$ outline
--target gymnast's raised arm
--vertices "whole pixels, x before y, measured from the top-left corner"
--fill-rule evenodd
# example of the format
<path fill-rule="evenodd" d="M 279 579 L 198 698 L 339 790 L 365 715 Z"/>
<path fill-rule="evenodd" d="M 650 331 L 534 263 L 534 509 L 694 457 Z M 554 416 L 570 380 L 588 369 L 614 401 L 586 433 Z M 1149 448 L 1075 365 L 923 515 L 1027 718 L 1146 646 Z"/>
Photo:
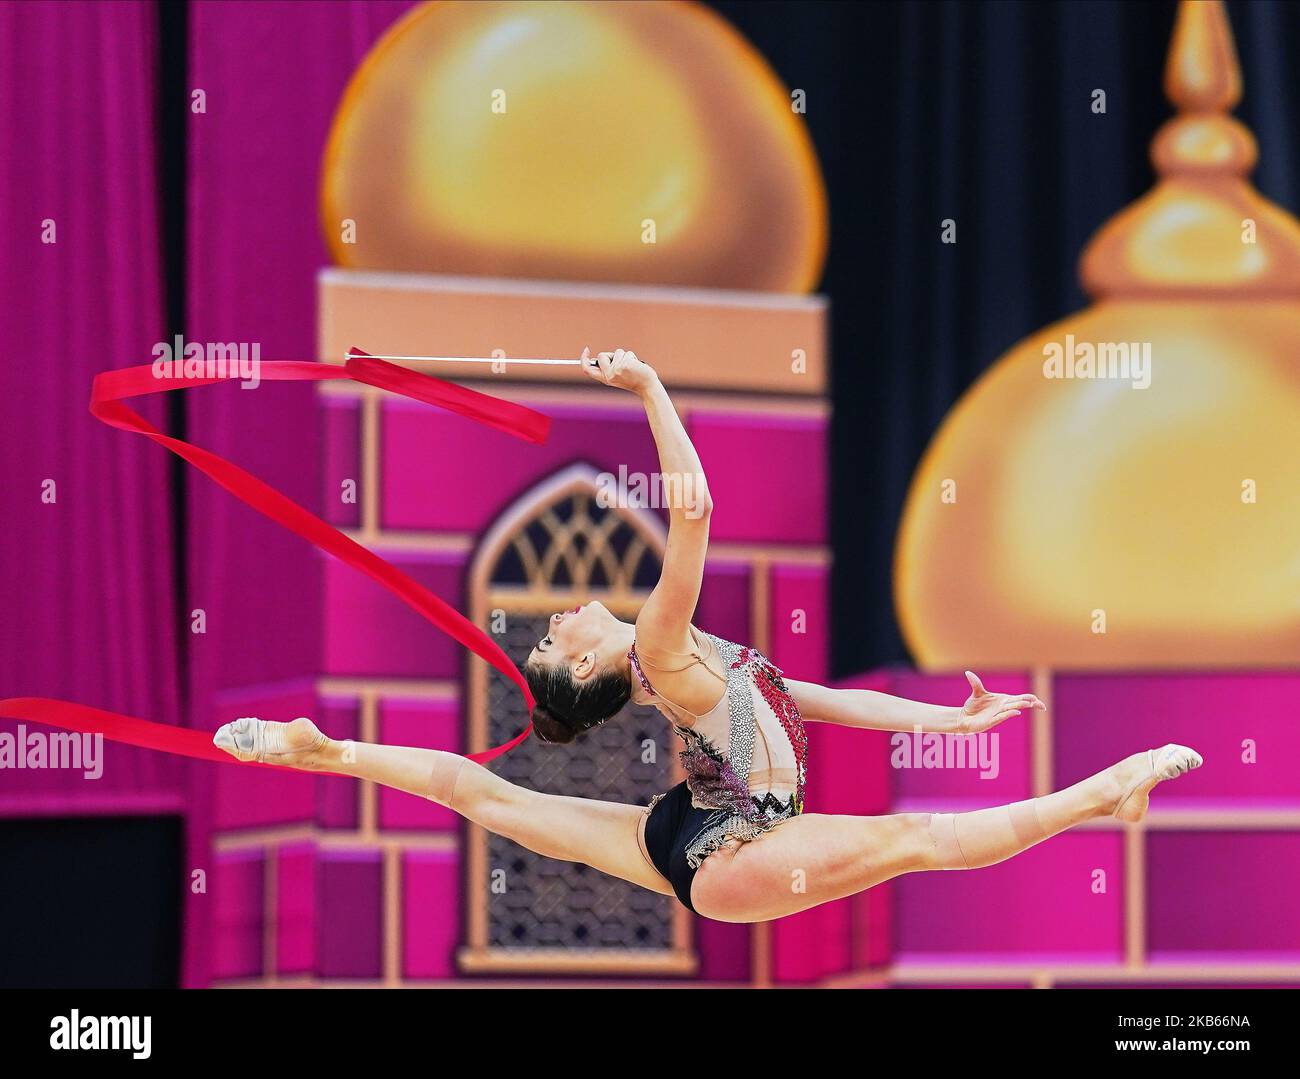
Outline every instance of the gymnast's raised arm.
<path fill-rule="evenodd" d="M 635 392 L 643 402 L 659 454 L 662 487 L 670 516 L 670 527 L 660 580 L 638 615 L 636 626 L 637 640 L 651 651 L 686 654 L 694 647 L 690 632 L 691 621 L 699 596 L 707 550 L 712 502 L 700 460 L 668 395 L 654 370 L 630 351 L 618 350 L 592 358 L 584 349 L 584 369 L 596 380 Z"/>
<path fill-rule="evenodd" d="M 1045 710 L 1044 703 L 1032 694 L 1015 695 L 988 692 L 974 672 L 966 671 L 972 694 L 962 706 L 947 706 L 917 702 L 870 690 L 838 689 L 787 679 L 786 684 L 804 719 L 867 729 L 894 731 L 919 731 L 948 734 L 974 734 L 987 730 L 1027 709 Z"/>

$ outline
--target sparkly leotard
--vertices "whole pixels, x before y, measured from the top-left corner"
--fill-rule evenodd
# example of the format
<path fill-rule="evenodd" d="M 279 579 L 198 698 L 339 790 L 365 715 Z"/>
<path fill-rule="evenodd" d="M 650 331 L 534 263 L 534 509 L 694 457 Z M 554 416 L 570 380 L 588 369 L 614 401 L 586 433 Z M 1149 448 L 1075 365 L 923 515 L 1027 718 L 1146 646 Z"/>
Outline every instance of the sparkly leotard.
<path fill-rule="evenodd" d="M 628 656 L 636 684 L 634 700 L 657 707 L 669 720 L 685 746 L 679 755 L 687 776 L 683 784 L 652 800 L 645 830 L 646 853 L 659 872 L 669 880 L 680 900 L 690 908 L 690 883 L 703 860 L 732 839 L 751 841 L 781 822 L 802 812 L 806 782 L 807 740 L 799 710 L 789 694 L 779 669 L 755 649 L 737 645 L 692 629 L 697 647 L 683 667 L 661 666 L 634 646 Z M 725 683 L 725 693 L 710 711 L 698 717 L 656 692 L 645 670 L 680 671 L 698 662 Z"/>

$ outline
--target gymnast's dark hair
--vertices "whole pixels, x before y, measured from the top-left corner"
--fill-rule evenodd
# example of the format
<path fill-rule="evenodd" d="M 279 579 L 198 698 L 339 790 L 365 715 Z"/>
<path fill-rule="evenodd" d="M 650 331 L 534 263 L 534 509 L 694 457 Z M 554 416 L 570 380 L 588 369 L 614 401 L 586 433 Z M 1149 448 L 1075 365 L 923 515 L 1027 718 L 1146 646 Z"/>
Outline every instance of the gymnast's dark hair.
<path fill-rule="evenodd" d="M 599 725 L 619 712 L 630 699 L 631 692 L 628 680 L 614 670 L 604 671 L 581 681 L 575 679 L 566 664 L 547 665 L 526 663 L 523 672 L 536 702 L 531 717 L 535 732 L 544 741 L 554 743 L 570 743 L 579 735 Z"/>

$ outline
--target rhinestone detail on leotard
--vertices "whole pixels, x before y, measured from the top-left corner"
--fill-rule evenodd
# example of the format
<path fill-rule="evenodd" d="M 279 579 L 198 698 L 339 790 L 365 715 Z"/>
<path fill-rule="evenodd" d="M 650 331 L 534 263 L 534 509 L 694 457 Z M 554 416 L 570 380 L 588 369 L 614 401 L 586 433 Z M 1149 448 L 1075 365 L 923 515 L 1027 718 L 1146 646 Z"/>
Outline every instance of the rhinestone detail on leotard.
<path fill-rule="evenodd" d="M 807 738 L 797 706 L 789 694 L 779 669 L 756 649 L 740 646 L 708 634 L 726 668 L 729 746 L 726 754 L 705 737 L 675 725 L 673 729 L 685 744 L 680 756 L 694 805 L 715 809 L 685 851 L 689 867 L 698 868 L 705 858 L 732 839 L 753 840 L 778 823 L 802 812 L 807 772 Z M 795 792 L 784 802 L 769 791 L 755 797 L 747 780 L 753 760 L 756 726 L 754 689 L 773 712 L 789 740 L 795 756 L 797 781 Z M 629 653 L 630 668 L 646 693 L 655 695 L 634 648 Z"/>

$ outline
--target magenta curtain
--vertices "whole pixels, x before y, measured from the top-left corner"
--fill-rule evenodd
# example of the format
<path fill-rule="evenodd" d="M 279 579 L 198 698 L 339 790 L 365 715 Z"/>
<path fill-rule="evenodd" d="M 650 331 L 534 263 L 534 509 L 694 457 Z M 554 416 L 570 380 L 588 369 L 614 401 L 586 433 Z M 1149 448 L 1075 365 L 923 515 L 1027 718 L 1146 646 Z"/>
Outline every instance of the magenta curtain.
<path fill-rule="evenodd" d="M 154 3 L 24 2 L 0 4 L 0 215 L 0 340 L 0 444 L 5 464 L 0 486 L 0 697 L 34 695 L 61 697 L 166 722 L 178 721 L 178 619 L 175 602 L 167 455 L 145 441 L 114 432 L 86 411 L 92 376 L 103 369 L 145 362 L 164 331 L 156 195 L 155 100 L 157 29 Z M 174 760 L 144 751 L 106 743 L 102 779 L 88 780 L 78 771 L 0 771 L 0 814 L 130 811 L 174 800 L 182 772 Z M 160 401 L 147 400 L 143 412 L 161 423 Z M 46 481 L 53 481 L 54 503 L 41 501 Z M 54 243 L 42 243 L 42 232 L 52 228 Z"/>
<path fill-rule="evenodd" d="M 0 446 L 6 463 L 0 485 L 0 696 L 57 696 L 152 719 L 207 728 L 220 716 L 218 694 L 225 688 L 314 677 L 318 667 L 318 555 L 195 474 L 188 476 L 188 534 L 174 536 L 169 454 L 95 422 L 86 410 L 91 380 L 97 371 L 144 362 L 166 333 L 158 211 L 158 8 L 145 0 L 0 3 L 0 155 L 1 325 L 6 351 L 0 359 Z M 316 272 L 327 263 L 318 225 L 319 166 L 327 128 L 350 71 L 410 3 L 231 3 L 197 0 L 189 5 L 189 88 L 204 91 L 206 111 L 188 114 L 186 339 L 257 342 L 264 359 L 313 357 Z M 187 866 L 210 867 L 207 820 L 212 767 L 106 743 L 104 778 L 89 782 L 78 772 L 0 772 L 0 814 L 179 810 L 187 816 Z M 188 438 L 246 466 L 310 508 L 319 508 L 316 406 L 311 388 L 266 384 L 254 391 L 218 385 L 185 395 Z M 204 897 L 187 893 L 184 983 L 205 985 L 212 913 Z M 189 707 L 182 716 L 177 655 L 184 648 L 191 668 Z M 178 556 L 186 559 L 190 588 L 182 606 L 174 598 Z M 146 398 L 137 405 L 153 423 L 167 426 L 162 399 Z M 199 607 L 207 615 L 207 634 L 190 634 L 190 612 Z M 46 479 L 55 483 L 55 503 L 40 500 Z M 53 222 L 55 244 L 40 242 L 45 221 Z"/>

